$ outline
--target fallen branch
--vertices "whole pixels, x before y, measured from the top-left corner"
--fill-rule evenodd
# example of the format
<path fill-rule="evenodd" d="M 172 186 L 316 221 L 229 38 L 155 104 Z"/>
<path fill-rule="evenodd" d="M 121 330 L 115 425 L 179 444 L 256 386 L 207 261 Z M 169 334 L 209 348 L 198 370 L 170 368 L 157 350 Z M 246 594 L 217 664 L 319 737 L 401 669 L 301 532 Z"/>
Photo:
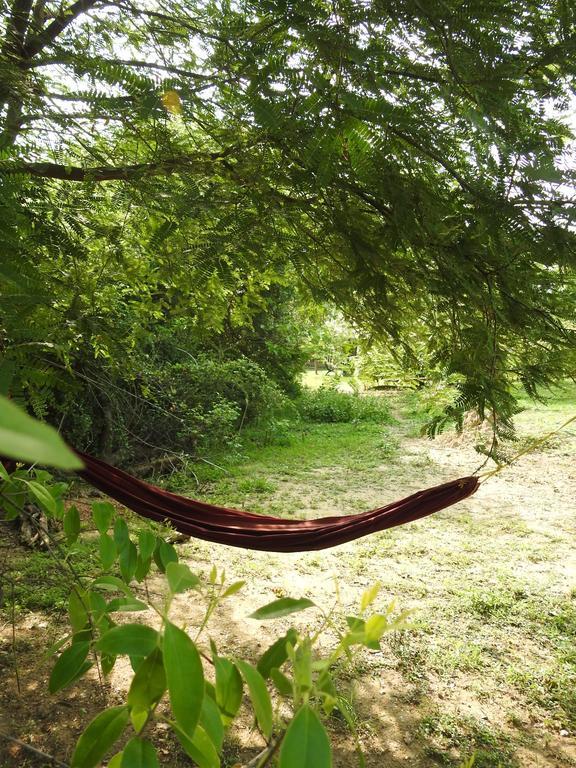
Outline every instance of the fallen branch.
<path fill-rule="evenodd" d="M 32 746 L 1 731 L 0 732 L 0 737 L 8 741 L 17 745 L 23 749 L 54 764 L 63 768 L 69 768 L 68 764 L 60 760 L 54 756 L 44 752 Z"/>

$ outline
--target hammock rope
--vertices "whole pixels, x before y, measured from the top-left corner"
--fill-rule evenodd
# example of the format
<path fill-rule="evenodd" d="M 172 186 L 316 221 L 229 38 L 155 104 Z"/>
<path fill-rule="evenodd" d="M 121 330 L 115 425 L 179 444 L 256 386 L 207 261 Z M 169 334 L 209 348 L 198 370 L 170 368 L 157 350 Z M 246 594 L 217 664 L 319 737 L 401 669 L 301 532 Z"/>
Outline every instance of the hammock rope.
<path fill-rule="evenodd" d="M 211 504 L 175 494 L 140 480 L 89 455 L 76 451 L 84 464 L 84 469 L 77 471 L 82 478 L 139 515 L 160 522 L 168 521 L 181 533 L 209 541 L 249 549 L 277 552 L 293 552 L 319 550 L 348 542 L 369 534 L 414 521 L 453 505 L 473 494 L 479 486 L 478 477 L 464 477 L 423 490 L 387 505 L 360 514 L 328 517 L 308 520 L 293 520 L 258 514 Z"/>

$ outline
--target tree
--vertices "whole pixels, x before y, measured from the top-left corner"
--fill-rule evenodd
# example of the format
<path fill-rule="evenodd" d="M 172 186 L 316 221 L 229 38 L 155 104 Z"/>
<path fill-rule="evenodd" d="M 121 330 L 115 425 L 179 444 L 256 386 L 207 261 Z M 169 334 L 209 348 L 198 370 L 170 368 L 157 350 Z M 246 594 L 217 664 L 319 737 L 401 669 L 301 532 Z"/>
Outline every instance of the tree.
<path fill-rule="evenodd" d="M 573 137 L 562 116 L 568 109 L 576 74 L 576 9 L 566 0 L 505 2 L 448 0 L 432 7 L 417 0 L 393 0 L 379 3 L 277 1 L 139 4 L 80 0 L 68 6 L 37 0 L 14 0 L 4 11 L 5 30 L 0 62 L 4 183 L 1 202 L 10 215 L 3 259 L 32 264 L 35 244 L 46 228 L 41 206 L 81 184 L 87 196 L 101 184 L 113 194 L 127 194 L 145 219 L 152 206 L 178 192 L 179 213 L 163 225 L 167 241 L 188 225 L 187 200 L 211 207 L 211 243 L 201 245 L 194 257 L 217 262 L 224 248 L 239 248 L 231 257 L 260 266 L 273 242 L 274 261 L 289 262 L 316 297 L 336 302 L 351 318 L 410 354 L 410 332 L 416 320 L 429 328 L 429 354 L 448 371 L 463 375 L 462 401 L 497 415 L 505 427 L 515 407 L 509 384 L 518 377 L 530 392 L 574 371 L 574 203 L 569 162 Z"/>

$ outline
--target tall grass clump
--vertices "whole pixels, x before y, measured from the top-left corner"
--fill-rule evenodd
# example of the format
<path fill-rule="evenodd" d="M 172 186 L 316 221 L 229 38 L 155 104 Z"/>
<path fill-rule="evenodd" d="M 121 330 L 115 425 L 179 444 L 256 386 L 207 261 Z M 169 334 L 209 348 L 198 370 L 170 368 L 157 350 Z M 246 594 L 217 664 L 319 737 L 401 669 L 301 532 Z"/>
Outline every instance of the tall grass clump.
<path fill-rule="evenodd" d="M 384 398 L 376 396 L 344 393 L 329 389 L 322 388 L 315 390 L 305 390 L 297 401 L 297 407 L 301 416 L 304 420 L 321 423 L 348 423 L 356 421 L 365 421 L 381 423 L 390 423 L 392 419 L 389 406 Z"/>

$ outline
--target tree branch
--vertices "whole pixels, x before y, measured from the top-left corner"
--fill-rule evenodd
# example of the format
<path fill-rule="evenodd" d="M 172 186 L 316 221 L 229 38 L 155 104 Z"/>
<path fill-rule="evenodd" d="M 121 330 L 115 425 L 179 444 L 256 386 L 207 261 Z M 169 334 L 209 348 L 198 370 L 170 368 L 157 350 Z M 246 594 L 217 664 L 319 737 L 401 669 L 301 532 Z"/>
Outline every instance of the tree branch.
<path fill-rule="evenodd" d="M 199 173 L 211 173 L 214 169 L 214 163 L 224 155 L 218 154 L 201 157 L 182 156 L 174 158 L 168 158 L 157 162 L 133 164 L 119 167 L 108 166 L 90 167 L 69 166 L 46 162 L 30 163 L 0 163 L 0 172 L 8 174 L 29 175 L 35 177 L 57 179 L 76 182 L 91 181 L 99 182 L 111 180 L 129 180 L 143 176 L 168 175 L 172 173 L 192 172 Z"/>
<path fill-rule="evenodd" d="M 102 63 L 109 65 L 118 65 L 130 67 L 159 70 L 185 77 L 205 81 L 214 81 L 218 79 L 207 75 L 194 72 L 181 68 L 149 61 L 139 60 L 102 59 Z M 55 56 L 25 63 L 24 68 L 29 69 L 46 66 L 74 64 L 75 60 L 72 56 L 68 57 L 64 56 Z M 98 60 L 93 57 L 89 60 L 93 63 L 98 63 Z"/>
<path fill-rule="evenodd" d="M 89 10 L 96 5 L 99 0 L 78 0 L 70 6 L 59 13 L 55 18 L 43 31 L 29 39 L 23 47 L 22 53 L 23 59 L 30 59 L 39 53 L 50 44 L 79 16 Z"/>

